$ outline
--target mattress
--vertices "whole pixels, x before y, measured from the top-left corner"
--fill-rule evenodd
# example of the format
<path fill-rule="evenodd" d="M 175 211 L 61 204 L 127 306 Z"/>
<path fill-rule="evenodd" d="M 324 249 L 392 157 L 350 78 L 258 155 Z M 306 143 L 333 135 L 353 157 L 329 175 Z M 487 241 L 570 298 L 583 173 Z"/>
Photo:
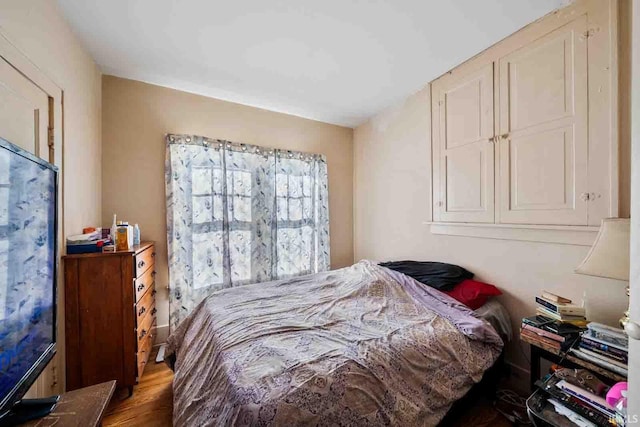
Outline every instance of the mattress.
<path fill-rule="evenodd" d="M 493 327 L 466 307 L 444 294 L 404 275 L 365 260 L 350 267 L 313 275 L 222 290 L 205 299 L 168 338 L 166 359 L 175 371 L 173 420 L 175 426 L 250 425 L 436 425 L 454 402 L 467 392 L 500 355 L 503 342 Z"/>
<path fill-rule="evenodd" d="M 513 333 L 510 315 L 505 307 L 496 299 L 494 298 L 488 300 L 488 302 L 478 309 L 474 311 L 477 316 L 490 323 L 493 327 L 503 339 L 506 342 L 511 340 Z"/>

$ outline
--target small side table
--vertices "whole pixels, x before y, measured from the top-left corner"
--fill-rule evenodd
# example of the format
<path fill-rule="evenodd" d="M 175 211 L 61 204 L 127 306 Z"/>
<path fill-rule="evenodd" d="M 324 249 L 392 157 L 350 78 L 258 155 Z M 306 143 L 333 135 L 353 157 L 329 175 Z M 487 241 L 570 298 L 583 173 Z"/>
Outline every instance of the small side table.
<path fill-rule="evenodd" d="M 602 380 L 606 383 L 611 383 L 627 381 L 626 377 L 617 373 L 581 359 L 569 353 L 565 353 L 555 348 L 531 340 L 526 336 L 521 335 L 519 339 L 529 344 L 531 349 L 530 356 L 530 387 L 532 391 L 535 386 L 535 382 L 541 378 L 540 365 L 541 359 L 545 359 L 553 363 L 561 365 L 570 368 L 585 368 L 597 375 Z"/>
<path fill-rule="evenodd" d="M 30 427 L 96 427 L 101 425 L 102 418 L 113 395 L 116 385 L 116 380 L 107 382 L 71 391 L 61 395 L 60 399 L 56 407 L 49 415 L 42 418 L 30 421 L 22 425 Z"/>

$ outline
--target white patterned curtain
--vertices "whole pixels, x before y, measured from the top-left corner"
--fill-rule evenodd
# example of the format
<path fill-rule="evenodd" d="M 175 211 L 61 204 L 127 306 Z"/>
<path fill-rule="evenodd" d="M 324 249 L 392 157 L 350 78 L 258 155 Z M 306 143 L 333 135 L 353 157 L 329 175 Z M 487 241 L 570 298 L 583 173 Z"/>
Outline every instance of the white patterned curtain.
<path fill-rule="evenodd" d="M 329 269 L 329 223 L 326 162 L 325 156 L 271 149 L 190 135 L 168 135 L 166 154 L 166 185 L 170 297 L 170 326 L 174 329 L 197 304 L 214 291 L 228 287 L 313 273 Z"/>

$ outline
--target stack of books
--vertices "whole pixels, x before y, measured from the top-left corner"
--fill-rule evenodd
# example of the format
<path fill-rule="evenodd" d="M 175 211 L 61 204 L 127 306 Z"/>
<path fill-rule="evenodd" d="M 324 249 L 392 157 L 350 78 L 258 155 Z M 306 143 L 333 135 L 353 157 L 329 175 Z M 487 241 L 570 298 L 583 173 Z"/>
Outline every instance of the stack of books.
<path fill-rule="evenodd" d="M 622 329 L 612 327 L 594 322 L 590 322 L 586 330 L 581 336 L 579 346 L 570 350 L 574 355 L 582 359 L 609 370 L 627 377 L 628 367 L 628 338 Z"/>
<path fill-rule="evenodd" d="M 614 408 L 608 404 L 605 398 L 608 387 L 598 387 L 598 390 L 590 389 L 578 380 L 567 378 L 568 379 L 561 378 L 554 374 L 542 381 L 537 383 L 538 387 L 547 393 L 548 399 L 547 400 L 554 408 L 556 412 L 568 418 L 576 424 L 583 426 L 591 426 L 595 425 L 605 427 L 616 426 L 616 413 Z M 593 374 L 583 370 L 584 374 L 579 374 L 593 377 Z"/>
<path fill-rule="evenodd" d="M 558 351 L 566 351 L 579 341 L 581 333 L 585 330 L 583 328 L 556 320 L 545 316 L 538 315 L 529 317 L 522 318 L 521 335 L 526 337 L 530 341 L 537 344 L 542 347 L 549 347 Z"/>
<path fill-rule="evenodd" d="M 553 319 L 564 324 L 571 324 L 575 326 L 584 328 L 587 324 L 586 312 L 584 306 L 573 305 L 571 300 L 546 291 L 540 296 L 535 297 L 537 305 L 536 314 Z"/>
<path fill-rule="evenodd" d="M 101 229 L 97 229 L 84 234 L 68 236 L 66 240 L 67 254 L 78 254 L 87 253 L 102 252 L 102 247 L 109 242 L 109 239 L 103 238 L 102 231 Z"/>

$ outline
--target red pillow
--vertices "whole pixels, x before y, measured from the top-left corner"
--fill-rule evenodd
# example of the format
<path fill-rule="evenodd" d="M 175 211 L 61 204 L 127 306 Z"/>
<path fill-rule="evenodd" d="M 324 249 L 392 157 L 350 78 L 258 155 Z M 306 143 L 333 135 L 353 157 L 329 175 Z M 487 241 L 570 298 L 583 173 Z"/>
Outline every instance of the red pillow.
<path fill-rule="evenodd" d="M 478 309 L 486 303 L 489 296 L 495 296 L 503 294 L 500 290 L 493 285 L 469 279 L 466 279 L 457 285 L 450 291 L 445 291 L 445 293 L 460 302 L 464 304 L 473 310 Z"/>

